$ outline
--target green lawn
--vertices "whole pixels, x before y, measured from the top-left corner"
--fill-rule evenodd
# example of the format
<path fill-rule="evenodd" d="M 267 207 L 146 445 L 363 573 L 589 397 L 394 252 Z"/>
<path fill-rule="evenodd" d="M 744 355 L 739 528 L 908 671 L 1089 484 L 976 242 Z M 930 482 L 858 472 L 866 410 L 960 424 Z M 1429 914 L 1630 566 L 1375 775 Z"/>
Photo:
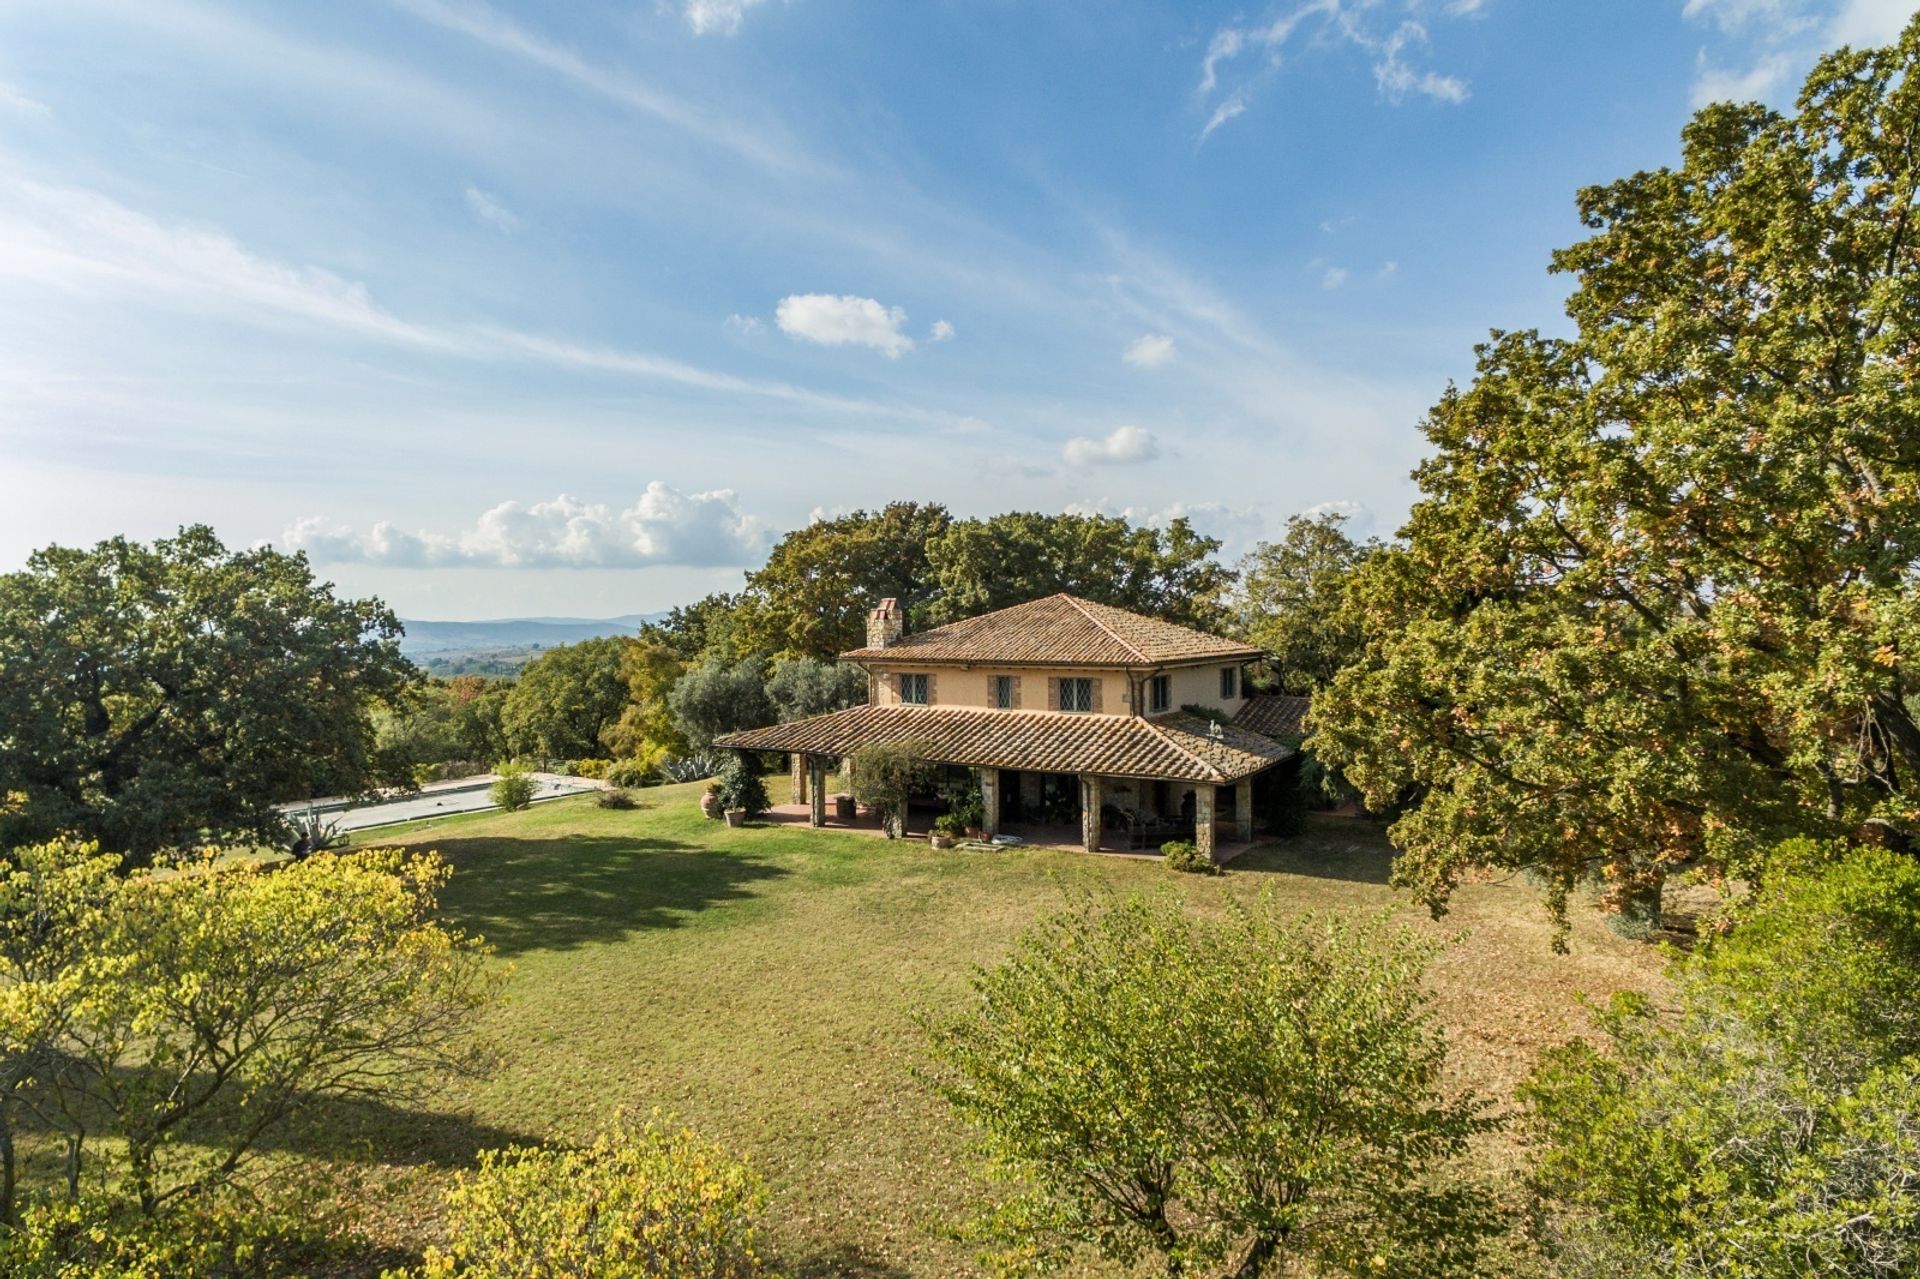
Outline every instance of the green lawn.
<path fill-rule="evenodd" d="M 923 1060 L 911 1009 L 963 999 L 969 966 L 992 961 L 1030 920 L 1075 888 L 1154 889 L 1175 880 L 1156 860 L 1031 850 L 963 854 L 859 835 L 770 827 L 728 830 L 697 812 L 698 785 L 645 791 L 641 811 L 601 811 L 586 797 L 369 833 L 366 842 L 438 848 L 457 868 L 444 905 L 455 923 L 488 936 L 512 971 L 507 1002 L 492 1021 L 504 1058 L 489 1079 L 456 1083 L 421 1112 L 338 1111 L 292 1140 L 361 1171 L 368 1226 L 401 1257 L 435 1237 L 438 1187 L 481 1148 L 511 1140 L 584 1138 L 619 1112 L 661 1111 L 723 1141 L 755 1163 L 774 1188 L 771 1224 L 789 1275 L 934 1276 L 968 1272 L 970 1251 L 941 1234 L 976 1191 L 963 1133 L 914 1073 Z M 1571 956 L 1554 957 L 1536 893 L 1518 883 L 1469 886 L 1441 926 L 1410 910 L 1419 925 L 1470 934 L 1435 969 L 1435 991 L 1453 1035 L 1459 1080 L 1504 1096 L 1541 1046 L 1579 1028 L 1577 997 L 1652 982 L 1656 956 L 1580 918 Z M 1201 907 L 1269 887 L 1299 907 L 1377 909 L 1396 900 L 1384 883 L 1389 853 L 1375 825 L 1331 816 L 1317 818 L 1304 836 L 1248 853 L 1225 879 L 1178 881 Z M 1501 1138 L 1482 1152 L 1495 1166 L 1511 1160 L 1512 1144 Z"/>

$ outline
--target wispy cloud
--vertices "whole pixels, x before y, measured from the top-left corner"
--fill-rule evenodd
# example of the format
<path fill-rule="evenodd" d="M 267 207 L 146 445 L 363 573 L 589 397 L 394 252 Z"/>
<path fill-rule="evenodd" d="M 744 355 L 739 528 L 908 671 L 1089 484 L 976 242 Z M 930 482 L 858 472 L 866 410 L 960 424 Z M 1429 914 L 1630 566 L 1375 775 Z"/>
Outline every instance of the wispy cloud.
<path fill-rule="evenodd" d="M 1470 94 L 1465 80 L 1412 64 L 1407 57 L 1410 50 L 1427 43 L 1428 31 L 1421 23 L 1407 18 L 1385 33 L 1375 26 L 1375 0 L 1308 0 L 1258 24 L 1228 25 L 1215 31 L 1203 56 L 1196 98 L 1210 110 L 1199 137 L 1202 142 L 1222 126 L 1247 113 L 1256 85 L 1293 58 L 1292 46 L 1314 47 L 1349 46 L 1369 54 L 1376 83 L 1383 101 L 1398 104 L 1413 94 L 1451 105 L 1464 102 Z M 1456 19 L 1477 16 L 1482 0 L 1455 0 L 1442 8 L 1441 16 Z M 1229 71 L 1250 58 L 1258 54 L 1256 66 L 1229 85 Z"/>
<path fill-rule="evenodd" d="M 957 335 L 954 325 L 949 321 L 942 319 L 934 322 L 929 331 L 928 340 L 935 343 L 949 341 Z"/>
<path fill-rule="evenodd" d="M 389 0 L 398 7 L 433 25 L 458 33 L 566 79 L 583 90 L 659 120 L 700 139 L 725 148 L 768 169 L 783 170 L 803 167 L 801 155 L 794 145 L 768 140 L 678 99 L 625 72 L 595 64 L 569 48 L 543 38 L 481 4 L 454 0 Z"/>
<path fill-rule="evenodd" d="M 1177 352 L 1174 338 L 1164 334 L 1148 334 L 1137 338 L 1127 346 L 1122 355 L 1123 361 L 1136 367 L 1151 369 L 1163 367 L 1175 360 Z"/>
<path fill-rule="evenodd" d="M 1159 456 L 1159 445 L 1152 433 L 1138 426 L 1120 426 L 1102 439 L 1078 437 L 1068 441 L 1062 451 L 1063 460 L 1074 466 L 1100 466 L 1131 465 L 1147 462 Z"/>
<path fill-rule="evenodd" d="M 782 331 L 798 339 L 825 346 L 858 345 L 879 351 L 891 359 L 915 348 L 913 340 L 903 331 L 908 315 L 899 307 L 888 307 L 874 299 L 852 295 L 806 294 L 786 296 L 776 305 L 776 322 Z"/>
<path fill-rule="evenodd" d="M 686 21 L 696 35 L 716 34 L 730 36 L 738 33 L 748 10 L 758 6 L 764 0 L 686 0 L 683 11 Z"/>
<path fill-rule="evenodd" d="M 504 233 L 511 233 L 520 226 L 520 219 L 496 197 L 470 184 L 465 190 L 466 203 L 475 216 Z"/>
<path fill-rule="evenodd" d="M 1328 290 L 1338 289 L 1346 283 L 1349 273 L 1347 269 L 1339 266 L 1326 266 L 1323 271 L 1321 277 L 1321 287 Z"/>
<path fill-rule="evenodd" d="M 24 115 L 46 117 L 52 114 L 51 108 L 46 104 L 25 94 L 4 81 L 0 81 L 0 109 Z"/>
<path fill-rule="evenodd" d="M 734 491 L 724 490 L 688 494 L 656 481 L 649 484 L 636 502 L 622 510 L 564 495 L 531 504 L 505 501 L 482 513 L 471 526 L 454 534 L 405 529 L 385 520 L 362 531 L 315 516 L 298 520 L 284 531 L 280 540 L 284 549 L 304 551 L 321 563 L 360 563 L 403 568 L 449 568 L 468 567 L 626 569 L 669 565 L 683 567 L 724 567 L 751 564 L 766 550 L 767 526 L 741 509 Z"/>
<path fill-rule="evenodd" d="M 1696 108 L 1715 101 L 1770 101 L 1780 94 L 1826 49 L 1845 44 L 1863 46 L 1889 43 L 1897 37 L 1914 13 L 1909 0 L 1841 0 L 1837 7 L 1828 0 L 1685 0 L 1683 16 L 1743 45 L 1745 66 L 1729 66 L 1703 49 L 1698 54 L 1690 98 Z"/>

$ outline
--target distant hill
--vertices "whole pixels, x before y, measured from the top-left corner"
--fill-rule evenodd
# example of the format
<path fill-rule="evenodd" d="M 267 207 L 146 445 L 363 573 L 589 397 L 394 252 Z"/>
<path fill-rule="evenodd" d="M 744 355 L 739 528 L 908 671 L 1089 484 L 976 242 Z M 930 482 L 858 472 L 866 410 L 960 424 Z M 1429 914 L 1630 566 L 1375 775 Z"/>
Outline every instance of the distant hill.
<path fill-rule="evenodd" d="M 666 613 L 646 613 L 603 619 L 557 618 L 514 618 L 474 621 L 438 621 L 401 618 L 405 633 L 400 644 L 401 652 L 436 674 L 507 674 L 548 648 L 608 636 L 635 635 L 643 624 L 666 617 Z"/>

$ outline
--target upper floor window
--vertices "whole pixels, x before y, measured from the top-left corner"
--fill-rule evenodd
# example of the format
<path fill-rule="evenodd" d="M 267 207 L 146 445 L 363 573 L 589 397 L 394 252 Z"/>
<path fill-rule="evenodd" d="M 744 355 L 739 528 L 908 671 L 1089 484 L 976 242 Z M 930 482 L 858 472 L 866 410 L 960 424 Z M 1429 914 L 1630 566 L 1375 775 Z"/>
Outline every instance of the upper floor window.
<path fill-rule="evenodd" d="M 916 674 L 903 674 L 899 675 L 899 698 L 902 703 L 923 705 L 929 703 L 929 676 L 923 672 Z"/>
<path fill-rule="evenodd" d="M 1168 675 L 1156 675 L 1151 678 L 1149 689 L 1149 707 L 1151 712 L 1164 712 L 1171 708 L 1171 681 Z"/>
<path fill-rule="evenodd" d="M 1093 708 L 1093 681 L 1089 678 L 1061 678 L 1059 682 L 1059 708 L 1064 711 L 1090 712 Z"/>
<path fill-rule="evenodd" d="M 992 678 L 992 705 L 999 709 L 1012 709 L 1014 704 L 1013 676 L 999 675 Z"/>
<path fill-rule="evenodd" d="M 1238 668 L 1226 667 L 1220 671 L 1220 695 L 1222 699 L 1231 699 L 1236 697 Z"/>

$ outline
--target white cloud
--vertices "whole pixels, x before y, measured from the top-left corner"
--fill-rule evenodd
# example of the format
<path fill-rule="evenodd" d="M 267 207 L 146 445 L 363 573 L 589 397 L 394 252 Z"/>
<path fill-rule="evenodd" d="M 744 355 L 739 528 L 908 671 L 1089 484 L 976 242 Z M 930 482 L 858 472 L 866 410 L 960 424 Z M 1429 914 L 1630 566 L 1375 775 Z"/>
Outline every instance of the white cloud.
<path fill-rule="evenodd" d="M 1750 69 L 1743 72 L 1709 66 L 1702 50 L 1690 96 L 1692 105 L 1697 108 L 1714 102 L 1727 101 L 1744 102 L 1765 100 L 1785 82 L 1792 70 L 1792 61 L 1786 54 L 1777 53 L 1766 56 Z"/>
<path fill-rule="evenodd" d="M 41 117 L 48 117 L 53 113 L 48 105 L 21 92 L 4 81 L 0 81 L 0 108 L 26 115 Z"/>
<path fill-rule="evenodd" d="M 1914 15 L 1912 4 L 1907 0 L 1847 0 L 1830 29 L 1828 43 L 1860 46 L 1890 43 L 1897 39 Z"/>
<path fill-rule="evenodd" d="M 1382 262 L 1375 274 L 1375 278 L 1379 280 L 1387 280 L 1396 276 L 1399 269 L 1397 261 L 1387 260 Z"/>
<path fill-rule="evenodd" d="M 287 527 L 280 542 L 288 550 L 305 550 L 316 562 L 368 564 L 404 568 L 488 567 L 629 569 L 665 565 L 684 567 L 729 567 L 753 563 L 766 548 L 767 529 L 740 509 L 734 492 L 727 490 L 688 494 L 654 481 L 633 505 L 623 510 L 566 496 L 528 504 L 507 500 L 482 513 L 471 527 L 455 534 L 409 531 L 381 521 L 363 533 L 313 516 Z"/>
<path fill-rule="evenodd" d="M 1177 356 L 1175 340 L 1170 336 L 1162 334 L 1148 334 L 1137 338 L 1127 346 L 1122 356 L 1123 361 L 1133 366 L 1150 369 L 1162 367 L 1173 361 Z"/>
<path fill-rule="evenodd" d="M 1338 289 L 1343 286 L 1347 280 L 1349 274 L 1346 268 L 1335 266 L 1327 266 L 1323 272 L 1321 279 L 1321 287 L 1328 290 Z"/>
<path fill-rule="evenodd" d="M 470 184 L 465 190 L 466 203 L 475 216 L 502 232 L 510 233 L 516 230 L 520 224 L 519 218 L 494 196 Z"/>
<path fill-rule="evenodd" d="M 744 336 L 752 336 L 763 332 L 765 327 L 764 322 L 757 316 L 734 313 L 728 316 L 724 322 L 726 327 Z"/>
<path fill-rule="evenodd" d="M 929 341 L 936 342 L 942 342 L 950 340 L 955 337 L 955 328 L 950 322 L 943 319 L 935 322 L 931 327 L 929 333 Z"/>
<path fill-rule="evenodd" d="M 1390 102 L 1399 103 L 1410 92 L 1422 94 L 1442 102 L 1457 104 L 1464 102 L 1469 95 L 1466 83 L 1458 78 L 1412 67 L 1403 60 L 1402 54 L 1411 45 L 1425 45 L 1429 37 L 1426 29 L 1420 23 L 1409 21 L 1399 25 L 1381 48 L 1379 59 L 1374 66 L 1376 81 L 1383 96 Z"/>
<path fill-rule="evenodd" d="M 1465 80 L 1411 64 L 1405 56 L 1411 48 L 1427 43 L 1428 30 L 1418 21 L 1404 20 L 1384 35 L 1370 17 L 1378 8 L 1374 0 L 1302 0 L 1293 9 L 1262 25 L 1221 27 L 1209 40 L 1195 97 L 1203 106 L 1219 92 L 1225 95 L 1213 106 L 1199 136 L 1202 142 L 1221 126 L 1247 112 L 1255 84 L 1292 60 L 1288 47 L 1297 32 L 1309 30 L 1300 43 L 1308 49 L 1339 45 L 1355 47 L 1371 56 L 1373 73 L 1382 99 L 1398 105 L 1411 93 L 1449 104 L 1463 103 L 1470 94 Z M 1484 0 L 1450 0 L 1440 11 L 1449 20 L 1479 17 Z M 1246 54 L 1262 54 L 1236 84 L 1228 84 L 1230 69 Z"/>
<path fill-rule="evenodd" d="M 1141 427 L 1129 425 L 1119 427 L 1102 439 L 1079 437 L 1069 440 L 1062 450 L 1064 460 L 1074 466 L 1127 465 L 1149 462 L 1159 455 L 1158 441 L 1150 432 Z"/>
<path fill-rule="evenodd" d="M 914 347 L 914 341 L 902 331 L 908 316 L 900 307 L 888 308 L 876 300 L 852 295 L 807 294 L 784 297 L 776 307 L 776 322 L 782 331 L 794 337 L 826 346 L 857 345 L 873 348 L 893 359 Z"/>
<path fill-rule="evenodd" d="M 696 35 L 716 34 L 726 36 L 737 34 L 748 10 L 760 4 L 764 0 L 686 0 L 683 11 L 686 20 Z"/>

